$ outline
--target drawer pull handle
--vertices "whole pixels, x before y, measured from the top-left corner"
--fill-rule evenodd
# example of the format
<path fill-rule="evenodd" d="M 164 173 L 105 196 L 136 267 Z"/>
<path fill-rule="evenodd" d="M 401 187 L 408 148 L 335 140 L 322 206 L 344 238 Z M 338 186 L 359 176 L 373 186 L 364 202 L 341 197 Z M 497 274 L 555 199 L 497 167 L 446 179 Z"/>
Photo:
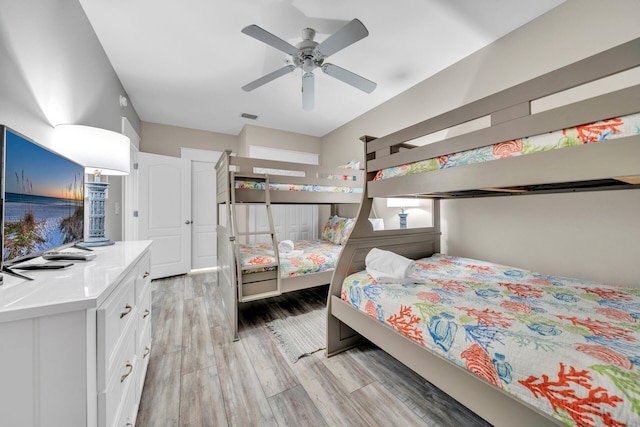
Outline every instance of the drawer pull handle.
<path fill-rule="evenodd" d="M 145 272 L 143 275 L 143 278 L 147 278 L 150 274 L 149 272 Z"/>
<path fill-rule="evenodd" d="M 146 346 L 145 348 L 145 352 L 144 353 L 143 358 L 149 355 L 150 353 L 150 347 Z"/>
<path fill-rule="evenodd" d="M 143 318 L 145 318 L 149 316 L 151 312 L 150 311 L 149 309 L 145 309 L 143 316 Z"/>
<path fill-rule="evenodd" d="M 125 311 L 120 313 L 120 319 L 127 315 L 131 312 L 133 307 L 131 305 L 127 304 L 125 306 Z"/>
<path fill-rule="evenodd" d="M 128 367 L 128 372 L 121 376 L 121 383 L 132 373 L 133 369 L 133 364 L 132 364 L 129 362 L 127 362 L 125 366 L 127 369 Z"/>

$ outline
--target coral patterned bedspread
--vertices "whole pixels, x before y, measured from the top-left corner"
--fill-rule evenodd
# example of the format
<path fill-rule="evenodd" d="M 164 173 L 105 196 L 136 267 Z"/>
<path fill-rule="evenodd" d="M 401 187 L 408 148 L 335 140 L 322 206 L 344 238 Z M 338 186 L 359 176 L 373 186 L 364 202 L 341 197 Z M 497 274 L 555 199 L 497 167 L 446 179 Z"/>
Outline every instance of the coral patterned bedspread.
<path fill-rule="evenodd" d="M 587 144 L 595 143 L 640 134 L 640 113 L 617 118 L 613 118 L 583 125 L 505 142 L 442 156 L 384 169 L 378 171 L 374 180 L 379 180 L 466 165 L 505 158 L 531 154 Z"/>
<path fill-rule="evenodd" d="M 339 245 L 321 239 L 319 240 L 304 240 L 294 241 L 295 250 L 303 250 L 302 254 L 287 258 L 280 256 L 280 275 L 282 278 L 299 276 L 307 274 L 318 273 L 333 270 L 335 267 L 343 246 Z M 273 269 L 273 267 L 262 268 L 260 265 L 274 263 L 275 259 L 274 251 L 272 245 L 267 243 L 256 243 L 252 244 L 244 244 L 240 246 L 241 267 L 246 268 L 254 266 L 257 268 L 247 270 L 247 272 L 252 272 L 263 271 Z"/>
<path fill-rule="evenodd" d="M 640 288 L 611 287 L 588 281 L 543 275 L 520 269 L 471 259 L 437 254 L 417 261 L 416 275 L 424 279 L 419 283 L 378 284 L 364 271 L 345 278 L 342 290 L 342 299 L 372 317 L 386 324 L 445 358 L 568 425 L 577 426 L 640 426 Z"/>
<path fill-rule="evenodd" d="M 273 191 L 289 191 L 312 192 L 351 193 L 362 193 L 362 187 L 330 186 L 303 184 L 289 184 L 269 183 L 269 189 Z M 238 189 L 264 190 L 264 182 L 247 180 L 243 181 L 236 181 L 235 188 Z"/>

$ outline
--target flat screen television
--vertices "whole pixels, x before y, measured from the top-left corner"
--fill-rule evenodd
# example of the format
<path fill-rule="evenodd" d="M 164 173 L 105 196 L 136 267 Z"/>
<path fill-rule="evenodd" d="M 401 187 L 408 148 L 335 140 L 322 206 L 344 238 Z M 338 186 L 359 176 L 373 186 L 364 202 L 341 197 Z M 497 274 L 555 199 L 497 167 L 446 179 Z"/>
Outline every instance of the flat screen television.
<path fill-rule="evenodd" d="M 3 268 L 38 256 L 46 251 L 56 250 L 83 242 L 84 232 L 84 167 L 40 145 L 2 125 L 2 178 L 3 210 L 2 225 L 3 249 L 2 264 Z"/>

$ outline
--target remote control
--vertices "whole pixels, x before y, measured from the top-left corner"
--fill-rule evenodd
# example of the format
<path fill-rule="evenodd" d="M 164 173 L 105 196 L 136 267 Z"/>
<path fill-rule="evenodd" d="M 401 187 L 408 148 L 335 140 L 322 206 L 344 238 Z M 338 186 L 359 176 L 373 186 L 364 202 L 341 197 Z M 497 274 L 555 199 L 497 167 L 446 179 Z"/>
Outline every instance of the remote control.
<path fill-rule="evenodd" d="M 25 264 L 12 266 L 11 268 L 15 269 L 26 270 L 32 270 L 55 269 L 60 269 L 68 267 L 73 265 L 73 263 L 66 262 L 44 262 L 46 263 L 29 264 L 29 263 Z"/>
<path fill-rule="evenodd" d="M 92 260 L 96 258 L 96 254 L 92 252 L 74 252 L 52 251 L 42 253 L 42 257 L 46 260 L 76 260 L 87 261 Z"/>

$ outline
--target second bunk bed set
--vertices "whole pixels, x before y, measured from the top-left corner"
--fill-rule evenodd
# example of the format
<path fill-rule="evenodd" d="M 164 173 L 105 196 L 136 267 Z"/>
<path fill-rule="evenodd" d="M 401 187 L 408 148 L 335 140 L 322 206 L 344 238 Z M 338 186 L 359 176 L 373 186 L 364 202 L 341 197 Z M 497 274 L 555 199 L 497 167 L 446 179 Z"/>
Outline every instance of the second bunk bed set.
<path fill-rule="evenodd" d="M 351 162 L 329 169 L 314 165 L 233 156 L 228 150 L 221 157 L 216 166 L 217 174 L 217 203 L 221 210 L 218 216 L 217 238 L 218 252 L 218 281 L 228 317 L 231 323 L 234 338 L 238 339 L 238 306 L 242 303 L 272 297 L 288 292 L 329 284 L 340 254 L 355 222 L 353 218 L 340 216 L 341 208 L 352 207 L 351 212 L 355 212 L 361 201 L 364 173 L 355 162 Z M 273 205 L 292 204 L 329 205 L 332 213 L 326 221 L 318 239 L 288 240 L 277 239 L 272 210 Z M 264 230 L 250 230 L 248 206 L 263 208 L 268 224 Z"/>

